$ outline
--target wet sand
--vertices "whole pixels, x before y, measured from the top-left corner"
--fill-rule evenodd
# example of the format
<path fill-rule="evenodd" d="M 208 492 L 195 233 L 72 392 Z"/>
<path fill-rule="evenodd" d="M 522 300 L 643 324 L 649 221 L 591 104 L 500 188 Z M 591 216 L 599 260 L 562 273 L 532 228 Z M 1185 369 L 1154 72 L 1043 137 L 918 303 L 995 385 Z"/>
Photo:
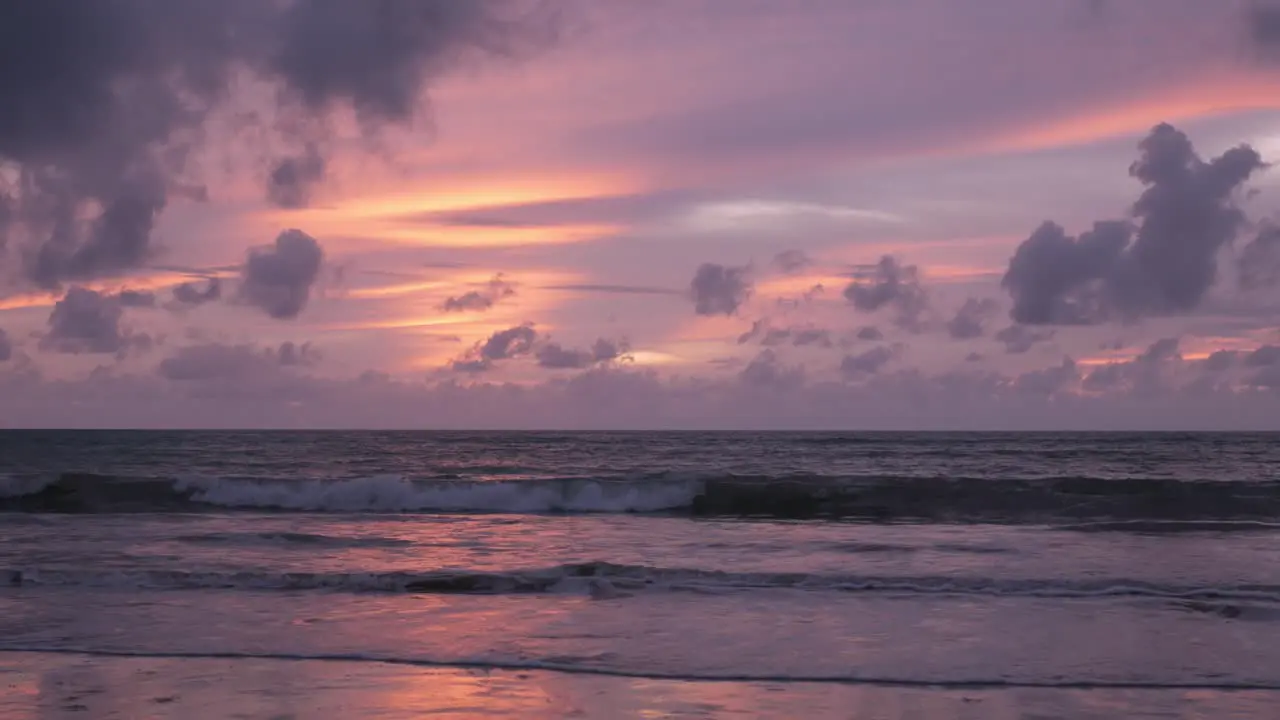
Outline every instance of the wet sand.
<path fill-rule="evenodd" d="M 0 653 L 0 717 L 10 720 L 52 720 L 58 718 L 300 719 L 305 718 L 608 718 L 852 718 L 873 720 L 1010 720 L 1026 718 L 1166 718 L 1215 720 L 1272 717 L 1280 702 L 1278 692 L 1014 688 L 1004 689 L 937 689 L 838 684 L 705 682 L 616 678 L 548 672 L 482 671 L 408 667 L 362 662 L 92 657 L 72 654 Z"/>

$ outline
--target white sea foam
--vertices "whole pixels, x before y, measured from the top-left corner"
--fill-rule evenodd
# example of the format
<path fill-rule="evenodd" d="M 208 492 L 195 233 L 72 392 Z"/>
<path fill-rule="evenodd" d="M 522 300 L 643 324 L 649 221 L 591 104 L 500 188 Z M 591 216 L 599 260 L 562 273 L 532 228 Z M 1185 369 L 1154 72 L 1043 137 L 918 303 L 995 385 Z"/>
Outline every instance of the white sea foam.
<path fill-rule="evenodd" d="M 700 482 L 689 480 L 603 481 L 584 479 L 564 479 L 499 481 L 438 480 L 416 481 L 392 474 L 345 480 L 260 482 L 217 478 L 187 478 L 176 482 L 175 490 L 190 494 L 193 501 L 228 507 L 250 507 L 323 512 L 404 512 L 421 511 L 526 513 L 549 512 L 653 512 L 690 507 L 701 488 Z"/>
<path fill-rule="evenodd" d="M 45 489 L 56 481 L 56 476 L 42 475 L 19 475 L 0 473 L 0 498 L 15 498 L 35 494 Z"/>

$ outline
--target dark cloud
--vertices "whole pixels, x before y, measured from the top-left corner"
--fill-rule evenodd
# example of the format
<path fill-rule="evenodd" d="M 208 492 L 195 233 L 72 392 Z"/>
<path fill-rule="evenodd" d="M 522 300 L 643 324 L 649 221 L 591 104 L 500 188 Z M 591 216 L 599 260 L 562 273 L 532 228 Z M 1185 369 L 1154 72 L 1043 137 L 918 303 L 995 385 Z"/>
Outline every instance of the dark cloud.
<path fill-rule="evenodd" d="M 856 336 L 858 340 L 877 341 L 884 339 L 884 334 L 877 328 L 873 326 L 864 326 L 857 331 Z"/>
<path fill-rule="evenodd" d="M 813 346 L 830 348 L 833 344 L 830 331 L 810 325 L 777 328 L 770 327 L 768 319 L 762 319 L 753 322 L 751 329 L 737 337 L 737 344 L 744 344 L 755 341 L 766 347 L 773 347 L 788 344 L 798 347 Z"/>
<path fill-rule="evenodd" d="M 435 77 L 473 56 L 520 55 L 554 40 L 556 9 L 552 3 L 530 6 L 504 0 L 379 0 L 375 2 L 335 2 L 331 0 L 70 0 L 59 3 L 0 3 L 0 108 L 0 161 L 12 170 L 0 184 L 0 246 L 17 247 L 25 281 L 46 289 L 112 275 L 141 265 L 156 253 L 151 231 L 173 193 L 198 199 L 205 194 L 195 175 L 194 151 L 205 146 L 205 120 L 232 104 L 233 88 L 244 76 L 274 89 L 275 107 L 262 115 L 240 114 L 276 141 L 295 148 L 324 135 L 330 114 L 351 108 L 369 135 L 390 123 L 408 125 L 417 117 L 423 93 Z M 269 183 L 271 198 L 283 204 L 301 205 L 324 165 L 318 151 L 310 147 L 274 166 Z"/>
<path fill-rule="evenodd" d="M 963 359 L 968 363 L 973 363 L 985 361 L 985 357 L 981 353 L 975 352 L 971 352 Z"/>
<path fill-rule="evenodd" d="M 185 282 L 175 287 L 172 291 L 173 300 L 181 306 L 193 307 L 216 301 L 221 298 L 222 286 L 220 279 L 214 277 L 207 280 L 204 288 L 200 289 L 194 282 Z"/>
<path fill-rule="evenodd" d="M 1280 284 L 1280 226 L 1266 225 L 1252 241 L 1243 248 L 1238 260 L 1238 275 L 1241 288 L 1245 290 L 1254 290 L 1273 287 Z"/>
<path fill-rule="evenodd" d="M 690 285 L 690 296 L 695 305 L 695 312 L 699 315 L 733 315 L 737 310 L 750 296 L 752 289 L 747 267 L 727 267 L 719 264 L 705 263 L 699 267 Z"/>
<path fill-rule="evenodd" d="M 460 296 L 447 298 L 440 308 L 446 312 L 483 311 L 489 309 L 499 300 L 516 295 L 514 287 L 503 279 L 502 275 L 498 274 L 488 282 L 484 290 L 470 291 Z"/>
<path fill-rule="evenodd" d="M 1280 365 L 1280 346 L 1266 345 L 1258 348 L 1249 354 L 1245 359 L 1246 366 L 1251 367 L 1267 367 Z"/>
<path fill-rule="evenodd" d="M 896 310 L 894 324 L 913 331 L 920 328 L 922 317 L 928 306 L 927 295 L 921 283 L 918 268 L 913 265 L 902 265 L 896 258 L 886 255 L 874 266 L 861 268 L 855 274 L 856 278 L 843 292 L 845 298 L 857 309 L 866 312 L 875 312 L 890 306 Z"/>
<path fill-rule="evenodd" d="M 599 338 L 589 350 L 566 349 L 558 343 L 550 342 L 537 349 L 536 357 L 539 366 L 548 369 L 584 369 L 599 364 L 611 362 L 618 359 L 626 352 L 627 346 L 625 342 Z"/>
<path fill-rule="evenodd" d="M 1014 324 L 999 331 L 993 336 L 996 341 L 1004 344 L 1006 352 L 1010 354 L 1023 354 L 1029 351 L 1035 344 L 1052 339 L 1056 335 L 1053 331 L 1039 329 L 1028 325 Z"/>
<path fill-rule="evenodd" d="M 455 371 L 475 373 L 490 370 L 496 362 L 510 359 L 528 354 L 533 351 L 538 335 L 531 325 L 526 324 L 495 332 L 490 337 L 474 346 L 464 357 L 452 362 L 450 366 Z"/>
<path fill-rule="evenodd" d="M 154 293 L 145 291 L 126 290 L 122 291 L 116 296 L 122 307 L 129 308 L 148 308 L 156 306 L 156 297 Z"/>
<path fill-rule="evenodd" d="M 892 348 L 880 346 L 857 355 L 845 356 L 842 361 L 840 367 L 841 375 L 847 379 L 853 379 L 877 373 L 896 357 Z"/>
<path fill-rule="evenodd" d="M 238 294 L 240 300 L 261 309 L 274 319 L 291 319 L 297 317 L 306 306 L 309 299 L 312 286 L 318 277 L 323 258 L 322 248 L 316 240 L 300 230 L 291 229 L 283 232 L 277 237 L 273 245 L 251 249 L 248 254 Z"/>
<path fill-rule="evenodd" d="M 263 378 L 278 374 L 281 368 L 309 366 L 318 361 L 318 354 L 309 342 L 298 345 L 291 342 L 285 342 L 277 348 L 261 348 L 249 345 L 204 344 L 180 348 L 174 355 L 161 361 L 157 368 L 157 373 L 167 380 L 179 382 L 199 382 L 219 380 L 238 381 Z"/>
<path fill-rule="evenodd" d="M 308 206 L 313 188 L 323 180 L 326 170 L 326 161 L 314 144 L 309 144 L 304 151 L 296 155 L 279 160 L 267 179 L 267 198 L 275 205 L 285 208 L 299 208 Z"/>
<path fill-rule="evenodd" d="M 1206 371 L 1214 373 L 1223 372 L 1230 369 L 1236 362 L 1238 358 L 1238 353 L 1234 351 L 1224 350 L 1220 350 L 1212 353 L 1206 359 L 1203 366 Z"/>
<path fill-rule="evenodd" d="M 1045 223 L 1016 249 L 1002 282 L 1015 302 L 1011 315 L 1016 322 L 1032 324 L 1086 324 L 1156 315 L 1186 314 L 1197 308 L 1218 277 L 1217 254 L 1235 240 L 1246 219 L 1235 201 L 1244 182 L 1265 166 L 1257 152 L 1243 144 L 1206 163 L 1197 155 L 1186 135 L 1166 123 L 1155 127 L 1139 145 L 1140 157 L 1130 168 L 1130 174 L 1147 188 L 1132 206 L 1133 221 L 1097 222 L 1092 230 L 1075 239 L 1054 223 Z"/>
<path fill-rule="evenodd" d="M 13 352 L 13 345 L 7 333 L 2 329 L 0 329 L 0 362 L 6 362 L 11 359 Z"/>
<path fill-rule="evenodd" d="M 1127 362 L 1111 363 L 1098 367 L 1088 374 L 1083 381 L 1084 390 L 1099 392 L 1126 390 L 1142 394 L 1151 394 L 1164 388 L 1168 368 L 1182 359 L 1179 349 L 1181 341 L 1177 338 L 1164 338 L 1154 342 L 1133 360 Z"/>
<path fill-rule="evenodd" d="M 963 340 L 971 339 L 983 336 L 986 331 L 986 323 L 998 310 L 998 305 L 995 301 L 988 298 L 968 298 L 955 315 L 947 324 L 947 330 L 952 339 Z"/>
<path fill-rule="evenodd" d="M 772 265 L 781 272 L 785 274 L 791 274 L 807 268 L 812 265 L 813 261 L 807 254 L 800 250 L 792 249 L 778 253 L 772 260 Z"/>
<path fill-rule="evenodd" d="M 1013 380 L 1012 387 L 1021 394 L 1036 396 L 1050 397 L 1070 389 L 1080 382 L 1081 378 L 1076 362 L 1067 356 L 1059 366 L 1024 373 Z"/>
<path fill-rule="evenodd" d="M 1254 2 L 1248 10 L 1246 15 L 1248 27 L 1253 41 L 1257 46 L 1265 50 L 1273 50 L 1280 46 L 1280 5 L 1270 4 L 1263 2 Z"/>
<path fill-rule="evenodd" d="M 308 342 L 297 344 L 291 341 L 286 341 L 280 345 L 276 355 L 280 365 L 292 367 L 297 366 L 310 366 L 316 364 L 320 359 L 320 353 Z"/>
<path fill-rule="evenodd" d="M 798 388 L 804 384 L 806 375 L 802 366 L 786 366 L 773 349 L 765 349 L 749 362 L 737 376 L 742 384 L 752 387 L 784 390 Z"/>
<path fill-rule="evenodd" d="M 40 340 L 40 349 L 69 354 L 122 354 L 132 347 L 145 348 L 150 345 L 149 335 L 133 334 L 120 328 L 124 305 L 118 296 L 111 296 L 74 285 L 55 305 L 48 320 L 49 330 Z"/>

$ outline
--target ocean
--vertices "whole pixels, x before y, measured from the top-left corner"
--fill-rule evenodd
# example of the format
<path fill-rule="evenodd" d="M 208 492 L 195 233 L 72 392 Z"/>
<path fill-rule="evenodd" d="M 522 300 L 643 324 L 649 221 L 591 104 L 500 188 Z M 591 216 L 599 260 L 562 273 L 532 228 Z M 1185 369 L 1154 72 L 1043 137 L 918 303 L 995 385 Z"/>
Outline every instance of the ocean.
<path fill-rule="evenodd" d="M 581 433 L 0 431 L 0 717 L 217 717 L 824 718 L 1272 718 L 1280 701 L 1280 436 L 1261 434 Z"/>

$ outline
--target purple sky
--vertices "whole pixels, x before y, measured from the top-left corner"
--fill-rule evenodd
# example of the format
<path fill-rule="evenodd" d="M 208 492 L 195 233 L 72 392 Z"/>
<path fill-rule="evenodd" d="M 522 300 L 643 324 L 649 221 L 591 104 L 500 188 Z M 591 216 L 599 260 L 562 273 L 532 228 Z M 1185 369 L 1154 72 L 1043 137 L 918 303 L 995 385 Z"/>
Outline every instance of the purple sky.
<path fill-rule="evenodd" d="M 0 292 L 0 426 L 1035 429 L 1280 428 L 1280 178 L 1267 164 L 1280 157 L 1280 10 L 1249 0 L 589 0 L 418 0 L 336 3 L 313 0 L 108 0 L 0 8 L 0 27 L 19 28 L 0 50 Z"/>

